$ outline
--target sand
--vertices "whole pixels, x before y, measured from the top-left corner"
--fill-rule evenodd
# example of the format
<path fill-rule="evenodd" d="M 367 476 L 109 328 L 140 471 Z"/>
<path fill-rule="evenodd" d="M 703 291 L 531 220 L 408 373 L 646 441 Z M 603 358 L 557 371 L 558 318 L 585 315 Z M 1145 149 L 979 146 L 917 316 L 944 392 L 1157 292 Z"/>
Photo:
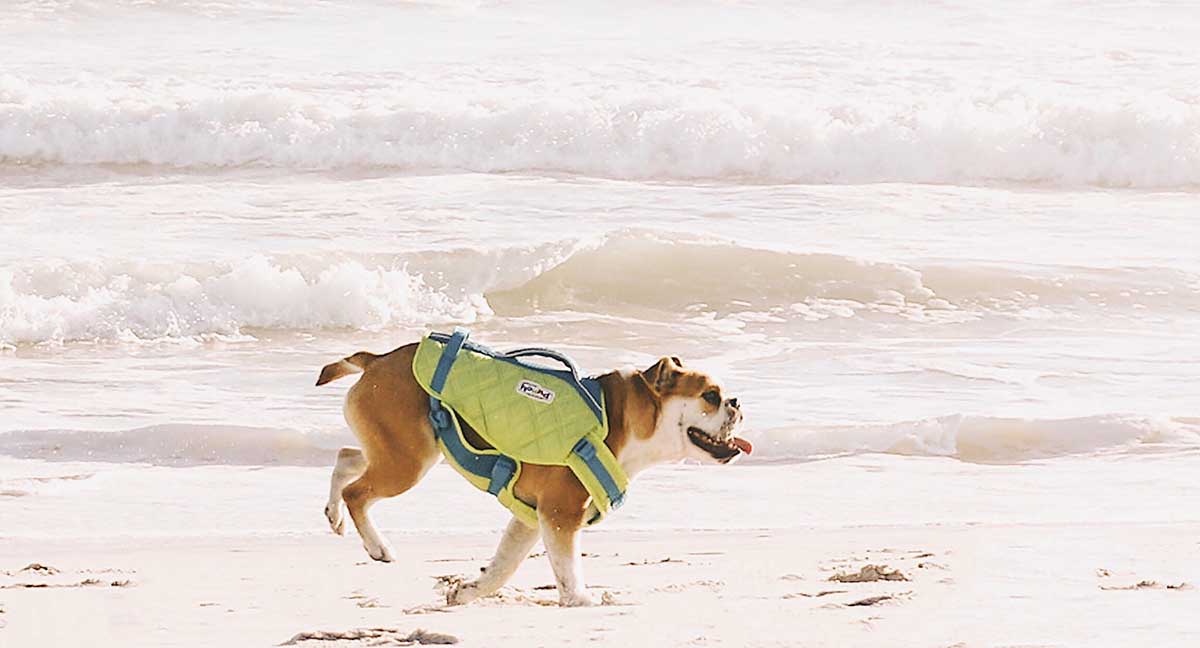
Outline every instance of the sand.
<path fill-rule="evenodd" d="M 6 461 L 0 470 L 43 476 L 4 480 L 6 488 L 25 493 L 0 500 L 0 646 L 373 646 L 449 642 L 478 647 L 587 645 L 616 646 L 1186 646 L 1199 637 L 1200 522 L 1162 515 L 1176 504 L 1138 516 L 1117 506 L 1106 521 L 1058 507 L 1052 516 L 1036 506 L 1038 491 L 1051 503 L 1075 493 L 1083 513 L 1086 493 L 1112 483 L 1118 471 L 1087 463 L 1088 472 L 1065 465 L 986 467 L 903 458 L 866 457 L 800 465 L 662 469 L 649 474 L 620 519 L 584 534 L 585 574 L 599 606 L 585 609 L 557 608 L 551 571 L 539 547 L 501 594 L 460 608 L 443 605 L 447 582 L 477 572 L 496 545 L 504 512 L 438 467 L 418 499 L 380 504 L 376 516 L 398 559 L 390 565 L 369 561 L 355 536 L 337 537 L 320 525 L 322 469 L 164 468 Z M 950 514 L 963 506 L 948 493 L 974 484 L 975 520 Z M 456 526 L 434 516 L 450 504 L 466 517 Z M 895 510 L 897 490 L 915 504 L 908 512 Z M 789 506 L 808 507 L 813 513 L 797 521 Z M 130 492 L 128 483 L 159 484 L 140 493 Z M 1081 486 L 1070 475 L 1102 475 Z M 1021 508 L 1008 499 L 1033 492 Z M 689 488 L 696 494 L 680 499 L 667 496 Z M 245 514 L 257 510 L 258 528 Z"/>

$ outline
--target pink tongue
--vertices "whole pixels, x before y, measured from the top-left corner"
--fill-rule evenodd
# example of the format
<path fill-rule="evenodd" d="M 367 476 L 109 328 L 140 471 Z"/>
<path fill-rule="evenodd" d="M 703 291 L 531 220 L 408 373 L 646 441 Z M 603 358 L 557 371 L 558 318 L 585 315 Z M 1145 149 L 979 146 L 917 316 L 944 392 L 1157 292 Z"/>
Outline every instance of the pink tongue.
<path fill-rule="evenodd" d="M 732 442 L 739 450 L 749 455 L 752 453 L 753 448 L 752 444 L 748 441 L 739 437 L 733 437 Z"/>

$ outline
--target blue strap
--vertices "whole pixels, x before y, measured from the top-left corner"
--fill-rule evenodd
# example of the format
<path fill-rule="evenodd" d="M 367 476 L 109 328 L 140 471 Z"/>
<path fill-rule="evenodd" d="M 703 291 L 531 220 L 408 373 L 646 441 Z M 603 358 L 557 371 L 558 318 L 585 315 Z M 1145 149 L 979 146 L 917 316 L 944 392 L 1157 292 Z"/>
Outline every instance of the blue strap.
<path fill-rule="evenodd" d="M 494 496 L 498 496 L 500 492 L 511 480 L 515 474 L 517 466 L 516 461 L 509 457 L 504 455 L 495 456 L 495 460 L 490 473 L 490 479 L 487 491 Z"/>
<path fill-rule="evenodd" d="M 437 398 L 430 396 L 430 409 L 429 418 L 435 432 L 439 438 L 448 431 L 452 431 L 453 425 L 450 412 L 442 406 L 441 402 Z"/>
<path fill-rule="evenodd" d="M 430 397 L 430 419 L 437 437 L 444 445 L 446 452 L 450 455 L 454 462 L 470 473 L 479 477 L 491 479 L 494 473 L 498 457 L 493 454 L 482 454 L 474 451 L 465 444 L 455 428 L 451 412 L 441 405 L 439 401 Z M 501 490 L 504 484 L 500 485 Z"/>
<path fill-rule="evenodd" d="M 502 455 L 477 453 L 465 444 L 455 429 L 453 418 L 454 414 L 435 397 L 430 396 L 430 420 L 436 435 L 457 464 L 474 475 L 489 479 L 488 492 L 496 497 L 509 483 L 517 471 L 517 463 L 512 458 Z M 451 368 L 469 336 L 469 331 L 463 328 L 456 328 L 453 334 L 447 339 L 430 384 L 431 389 L 438 393 L 442 391 Z"/>
<path fill-rule="evenodd" d="M 430 386 L 433 391 L 441 393 L 451 368 L 469 334 L 468 329 L 457 327 L 446 343 L 433 376 L 430 382 Z"/>
<path fill-rule="evenodd" d="M 596 477 L 604 489 L 613 510 L 619 508 L 623 502 L 624 494 L 618 487 L 611 474 L 602 462 L 598 459 L 596 449 L 589 438 L 584 437 L 577 442 L 572 450 L 585 464 Z"/>

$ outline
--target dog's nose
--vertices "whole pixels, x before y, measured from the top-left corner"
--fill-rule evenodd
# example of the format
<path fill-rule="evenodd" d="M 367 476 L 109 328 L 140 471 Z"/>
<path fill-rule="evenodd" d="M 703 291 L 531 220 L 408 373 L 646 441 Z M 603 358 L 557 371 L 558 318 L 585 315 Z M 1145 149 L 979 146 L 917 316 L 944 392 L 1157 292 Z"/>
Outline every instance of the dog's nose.
<path fill-rule="evenodd" d="M 738 399 L 736 398 L 731 398 L 733 399 L 729 399 L 728 404 L 731 408 L 738 409 L 739 409 Z"/>

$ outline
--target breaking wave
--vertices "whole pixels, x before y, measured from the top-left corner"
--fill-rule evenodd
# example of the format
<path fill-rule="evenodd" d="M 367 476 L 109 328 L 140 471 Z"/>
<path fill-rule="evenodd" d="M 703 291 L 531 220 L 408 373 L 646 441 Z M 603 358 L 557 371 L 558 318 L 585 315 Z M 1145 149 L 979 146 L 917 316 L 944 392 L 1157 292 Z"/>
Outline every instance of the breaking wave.
<path fill-rule="evenodd" d="M 318 466 L 329 465 L 338 445 L 334 442 L 288 430 L 226 425 L 165 424 L 110 432 L 63 430 L 16 431 L 0 434 L 0 453 L 14 457 L 61 461 L 93 461 L 113 463 L 140 463 L 175 466 L 214 465 L 287 465 Z"/>
<path fill-rule="evenodd" d="M 749 431 L 757 449 L 745 463 L 804 461 L 855 454 L 873 453 L 950 458 L 979 463 L 1007 463 L 1083 454 L 1193 451 L 1200 447 L 1200 419 L 1104 415 L 1065 419 L 1024 419 L 953 415 L 924 420 L 889 424 Z M 176 466 L 207 465 L 279 465 L 330 466 L 337 447 L 352 440 L 347 437 L 312 435 L 289 430 L 240 426 L 171 424 L 108 432 L 63 430 L 0 432 L 0 454 L 45 460 L 135 463 Z"/>
<path fill-rule="evenodd" d="M 666 95 L 633 92 L 526 94 L 516 92 L 437 94 L 425 86 L 319 93 L 272 87 L 257 91 L 197 87 L 157 90 L 126 86 L 104 87 L 53 86 L 11 76 L 0 76 L 0 165 L 155 165 L 188 170 L 251 166 L 311 170 L 378 167 L 408 172 L 521 172 L 583 175 L 623 179 L 736 180 L 787 183 L 1030 183 L 1042 185 L 1136 187 L 1183 187 L 1200 185 L 1200 102 L 1167 95 L 1112 98 L 1045 96 L 1008 92 L 972 96 L 953 94 L 856 105 L 829 102 L 792 93 L 737 97 L 708 88 L 681 89 Z"/>
<path fill-rule="evenodd" d="M 83 340 L 128 341 L 205 336 L 240 336 L 246 328 L 295 329 L 351 328 L 372 329 L 413 322 L 472 322 L 488 308 L 481 298 L 453 299 L 426 286 L 422 278 L 394 265 L 365 265 L 357 261 L 290 262 L 258 256 L 239 261 L 189 264 L 112 261 L 45 263 L 20 269 L 0 269 L 0 342 L 31 343 Z"/>
<path fill-rule="evenodd" d="M 759 434 L 755 442 L 762 459 L 770 461 L 802 460 L 847 454 L 880 453 L 913 456 L 951 457 L 965 461 L 983 463 L 1007 463 L 1069 455 L 1119 451 L 1132 452 L 1200 447 L 1200 419 L 1106 415 L 1061 419 L 1029 419 L 952 415 L 922 420 L 890 424 L 770 430 Z"/>
<path fill-rule="evenodd" d="M 677 312 L 683 310 L 756 311 L 783 318 L 820 319 L 866 313 L 897 314 L 912 318 L 967 312 L 1027 313 L 1047 307 L 1084 305 L 1158 307 L 1200 306 L 1200 277 L 1166 268 L 1017 268 L 981 265 L 918 265 L 868 260 L 835 254 L 783 252 L 729 243 L 668 240 L 654 236 L 612 236 L 600 245 L 580 250 L 513 289 L 488 291 L 487 300 L 497 314 L 520 315 L 543 310 L 611 310 L 630 306 Z"/>
<path fill-rule="evenodd" d="M 1041 318 L 1089 307 L 1103 309 L 1107 316 L 1200 309 L 1200 277 L 1165 268 L 1029 268 L 976 265 L 911 265 L 830 254 L 782 252 L 725 242 L 667 240 L 666 233 L 621 232 L 595 242 L 563 242 L 529 248 L 467 249 L 393 256 L 315 255 L 185 263 L 112 260 L 79 261 L 43 260 L 0 270 L 0 343 L 14 344 L 93 340 L 129 341 L 206 336 L 238 336 L 254 329 L 322 330 L 343 328 L 369 330 L 473 322 L 486 317 L 522 317 L 536 313 L 570 311 L 661 318 L 698 313 L 741 316 L 756 321 L 818 321 L 831 318 L 899 317 L 914 321 L 959 321 L 994 315 Z"/>

